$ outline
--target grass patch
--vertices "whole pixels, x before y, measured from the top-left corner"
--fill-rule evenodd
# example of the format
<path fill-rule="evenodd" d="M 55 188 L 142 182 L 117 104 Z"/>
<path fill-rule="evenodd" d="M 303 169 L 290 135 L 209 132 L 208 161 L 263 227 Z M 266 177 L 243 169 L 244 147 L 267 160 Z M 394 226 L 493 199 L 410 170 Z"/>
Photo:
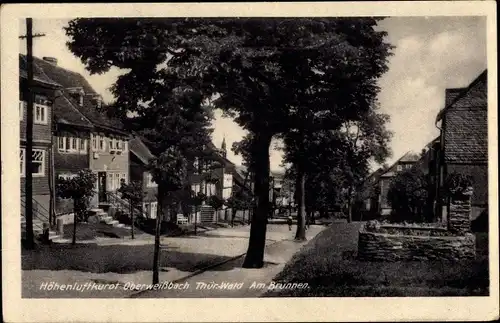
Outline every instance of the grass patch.
<path fill-rule="evenodd" d="M 476 234 L 477 240 L 477 256 L 475 260 L 467 260 L 456 262 L 440 261 L 372 262 L 355 260 L 358 234 L 361 223 L 334 223 L 328 229 L 322 232 L 311 241 L 297 254 L 290 261 L 273 281 L 287 283 L 309 283 L 310 289 L 273 291 L 265 296 L 285 296 L 294 297 L 307 296 L 316 297 L 320 296 L 341 297 L 411 296 L 445 296 L 488 295 L 489 280 L 488 265 L 488 238 L 486 233 Z"/>
<path fill-rule="evenodd" d="M 113 227 L 109 225 L 102 223 L 93 224 L 91 223 L 77 223 L 76 234 L 76 241 L 91 240 L 95 240 L 96 237 L 121 238 L 127 237 L 131 236 L 131 230 L 123 228 Z M 63 238 L 68 239 L 73 239 L 73 224 L 64 225 L 64 229 Z M 143 232 L 135 227 L 135 234 L 140 234 Z"/>

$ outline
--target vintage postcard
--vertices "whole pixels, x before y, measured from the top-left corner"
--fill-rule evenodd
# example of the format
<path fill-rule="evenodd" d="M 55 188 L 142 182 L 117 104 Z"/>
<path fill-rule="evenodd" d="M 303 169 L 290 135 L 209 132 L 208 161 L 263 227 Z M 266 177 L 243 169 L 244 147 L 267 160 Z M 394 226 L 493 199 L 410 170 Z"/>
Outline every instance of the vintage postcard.
<path fill-rule="evenodd" d="M 5 322 L 369 321 L 492 320 L 499 318 L 497 143 L 497 92 L 496 3 L 489 1 L 378 2 L 320 3 L 37 4 L 1 6 L 2 163 L 2 281 Z"/>

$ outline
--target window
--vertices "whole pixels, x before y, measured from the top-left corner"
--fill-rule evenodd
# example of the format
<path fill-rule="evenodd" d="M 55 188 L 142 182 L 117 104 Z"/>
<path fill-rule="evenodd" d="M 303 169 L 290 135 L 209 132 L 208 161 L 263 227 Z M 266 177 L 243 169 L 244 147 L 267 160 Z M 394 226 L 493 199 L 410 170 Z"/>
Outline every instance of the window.
<path fill-rule="evenodd" d="M 120 177 L 120 181 L 121 181 L 123 180 L 126 184 L 127 182 L 127 175 L 126 173 L 122 173 Z"/>
<path fill-rule="evenodd" d="M 128 141 L 124 140 L 126 141 L 123 141 L 123 150 L 125 153 L 128 149 Z"/>
<path fill-rule="evenodd" d="M 104 137 L 100 136 L 98 137 L 99 139 L 99 150 L 101 151 L 105 151 L 105 142 Z"/>
<path fill-rule="evenodd" d="M 402 171 L 402 165 L 397 165 L 397 171 Z"/>
<path fill-rule="evenodd" d="M 25 101 L 20 101 L 19 104 L 19 115 L 20 121 L 23 120 L 24 116 L 24 112 L 26 103 Z"/>
<path fill-rule="evenodd" d="M 45 151 L 40 149 L 33 149 L 32 152 L 32 172 L 33 176 L 44 176 L 45 172 Z M 25 176 L 26 163 L 25 162 L 25 148 L 21 149 L 20 157 L 21 175 Z"/>
<path fill-rule="evenodd" d="M 110 139 L 110 150 L 116 149 L 115 148 L 115 139 L 113 138 L 114 139 Z"/>
<path fill-rule="evenodd" d="M 149 187 L 157 187 L 157 183 L 154 182 L 152 174 L 148 173 L 146 176 L 146 186 Z"/>
<path fill-rule="evenodd" d="M 77 151 L 78 149 L 78 139 L 74 137 L 71 137 L 71 141 L 70 142 L 71 144 L 68 150 L 73 151 Z"/>
<path fill-rule="evenodd" d="M 58 137 L 58 151 L 65 151 L 66 149 L 66 137 Z"/>
<path fill-rule="evenodd" d="M 92 149 L 93 151 L 97 151 L 97 147 L 98 139 L 99 136 L 93 135 L 92 136 Z"/>
<path fill-rule="evenodd" d="M 114 190 L 118 190 L 119 189 L 121 185 L 120 184 L 120 173 L 115 173 L 114 176 Z"/>
<path fill-rule="evenodd" d="M 157 202 L 151 202 L 150 205 L 150 216 L 152 219 L 156 219 L 157 215 Z"/>
<path fill-rule="evenodd" d="M 409 169 L 413 166 L 410 164 L 406 164 L 405 167 L 407 169 Z"/>
<path fill-rule="evenodd" d="M 115 148 L 118 150 L 122 150 L 122 141 L 120 140 L 116 140 Z"/>
<path fill-rule="evenodd" d="M 79 105 L 82 106 L 83 106 L 83 104 L 84 96 L 81 94 L 80 93 L 78 100 L 79 98 Z"/>
<path fill-rule="evenodd" d="M 47 113 L 48 107 L 44 105 L 38 104 L 34 104 L 34 109 L 35 113 L 34 122 L 36 124 L 47 124 L 48 122 Z"/>
<path fill-rule="evenodd" d="M 86 154 L 87 152 L 87 140 L 82 138 L 80 138 L 79 141 L 79 148 L 80 152 Z"/>
<path fill-rule="evenodd" d="M 193 170 L 194 174 L 197 174 L 199 171 L 199 161 L 197 157 L 196 157 L 193 163 Z"/>
<path fill-rule="evenodd" d="M 25 174 L 25 150 L 23 147 L 20 151 L 20 170 L 21 176 L 24 176 Z"/>
<path fill-rule="evenodd" d="M 44 175 L 45 157 L 45 151 L 36 149 L 35 148 L 32 152 L 32 170 L 33 176 L 42 176 Z"/>
<path fill-rule="evenodd" d="M 59 178 L 67 180 L 77 177 L 77 174 L 59 174 L 58 177 Z"/>
<path fill-rule="evenodd" d="M 201 191 L 201 189 L 200 184 L 193 184 L 191 188 L 194 193 L 197 193 Z"/>

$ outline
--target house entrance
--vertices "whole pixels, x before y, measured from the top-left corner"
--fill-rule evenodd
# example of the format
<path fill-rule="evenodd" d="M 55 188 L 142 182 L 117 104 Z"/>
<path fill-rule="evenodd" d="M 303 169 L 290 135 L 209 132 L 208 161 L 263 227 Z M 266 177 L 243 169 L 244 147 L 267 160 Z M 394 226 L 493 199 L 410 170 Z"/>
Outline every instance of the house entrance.
<path fill-rule="evenodd" d="M 106 172 L 98 172 L 98 200 L 100 203 L 103 202 L 107 202 L 107 197 L 106 193 L 107 189 L 106 186 L 107 180 Z"/>

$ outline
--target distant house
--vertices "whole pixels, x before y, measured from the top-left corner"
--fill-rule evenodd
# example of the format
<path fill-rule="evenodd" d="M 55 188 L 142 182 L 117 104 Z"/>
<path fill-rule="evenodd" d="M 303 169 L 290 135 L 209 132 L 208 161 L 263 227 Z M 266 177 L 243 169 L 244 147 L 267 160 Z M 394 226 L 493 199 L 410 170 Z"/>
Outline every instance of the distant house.
<path fill-rule="evenodd" d="M 420 158 L 419 155 L 412 152 L 407 152 L 399 159 L 392 165 L 380 175 L 379 183 L 380 187 L 379 192 L 380 192 L 378 204 L 379 204 L 379 213 L 382 215 L 386 215 L 390 214 L 392 209 L 389 203 L 388 198 L 388 193 L 392 179 L 400 172 L 406 169 L 412 168 Z"/>
<path fill-rule="evenodd" d="M 249 177 L 245 174 L 241 172 L 241 168 L 237 166 L 227 158 L 227 149 L 224 139 L 220 149 L 211 143 L 206 148 L 206 152 L 210 158 L 204 160 L 196 158 L 194 164 L 195 170 L 190 179 L 192 191 L 196 193 L 200 192 L 204 194 L 208 197 L 214 195 L 219 197 L 225 200 L 232 196 L 234 191 L 242 189 L 251 191 L 250 186 L 251 182 Z M 213 222 L 217 220 L 213 209 L 205 203 L 202 207 L 200 216 L 197 222 Z"/>
<path fill-rule="evenodd" d="M 472 199 L 473 212 L 472 219 L 476 218 L 488 205 L 488 133 L 487 110 L 487 72 L 485 69 L 467 88 L 457 89 L 446 89 L 446 95 L 445 106 L 439 113 L 436 119 L 436 123 L 441 130 L 439 146 L 440 152 L 436 162 L 436 176 L 438 180 L 438 188 L 442 187 L 448 174 L 455 172 L 466 175 L 470 175 L 474 181 L 474 193 Z M 437 196 L 438 212 L 446 214 L 446 204 L 442 196 Z"/>
<path fill-rule="evenodd" d="M 144 142 L 140 138 L 136 137 L 129 141 L 129 154 L 130 168 L 129 172 L 130 176 L 130 181 L 135 181 L 141 183 L 144 193 L 142 209 L 144 215 L 152 219 L 156 218 L 158 207 L 157 195 L 158 189 L 158 184 L 153 181 L 152 173 L 148 172 L 146 167 L 155 156 L 151 152 Z"/>
<path fill-rule="evenodd" d="M 108 202 L 108 193 L 113 193 L 119 188 L 121 179 L 128 181 L 129 177 L 129 161 L 128 146 L 129 134 L 123 130 L 123 126 L 120 121 L 108 117 L 101 109 L 103 103 L 102 98 L 92 87 L 86 79 L 80 74 L 58 66 L 55 58 L 46 57 L 43 59 L 35 58 L 35 63 L 49 78 L 62 85 L 62 91 L 56 102 L 56 127 L 54 135 L 55 154 L 54 155 L 55 173 L 57 177 L 73 176 L 79 169 L 88 168 L 97 173 L 96 194 L 91 201 L 91 205 L 95 207 Z M 65 212 L 69 210 L 60 202 L 58 212 Z"/>
<path fill-rule="evenodd" d="M 62 86 L 46 75 L 43 70 L 34 64 L 33 69 L 33 81 L 31 91 L 28 87 L 27 80 L 27 63 L 25 55 L 19 57 L 19 83 L 20 87 L 19 92 L 20 96 L 19 101 L 20 137 L 20 149 L 19 153 L 20 161 L 21 207 L 22 216 L 21 219 L 22 227 L 24 222 L 25 190 L 26 160 L 31 157 L 32 165 L 32 179 L 34 231 L 41 234 L 42 228 L 41 223 L 45 222 L 48 223 L 51 214 L 51 192 L 55 184 L 52 179 L 53 167 L 51 166 L 53 158 L 51 147 L 52 143 L 53 118 L 54 102 Z M 27 106 L 28 94 L 33 95 L 33 146 L 31 156 L 26 156 Z"/>

